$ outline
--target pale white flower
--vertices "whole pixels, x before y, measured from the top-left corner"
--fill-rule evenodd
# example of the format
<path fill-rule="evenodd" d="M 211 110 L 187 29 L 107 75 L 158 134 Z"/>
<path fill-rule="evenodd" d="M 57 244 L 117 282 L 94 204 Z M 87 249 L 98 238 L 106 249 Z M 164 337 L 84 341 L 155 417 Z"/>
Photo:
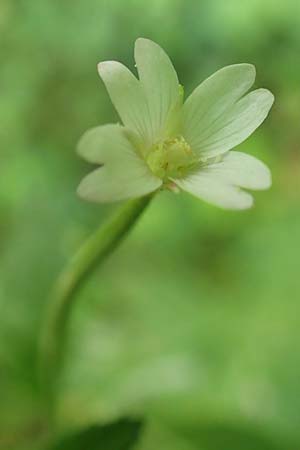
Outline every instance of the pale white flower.
<path fill-rule="evenodd" d="M 142 196 L 162 188 L 186 191 L 210 203 L 229 209 L 245 209 L 251 207 L 253 200 L 252 196 L 241 188 L 258 190 L 270 187 L 271 183 L 270 172 L 266 165 L 252 156 L 236 151 L 229 151 L 246 139 L 265 119 L 274 101 L 273 95 L 267 89 L 258 89 L 248 93 L 255 80 L 255 67 L 249 64 L 240 64 L 228 66 L 218 71 L 199 85 L 184 103 L 183 89 L 178 80 L 176 72 L 168 56 L 158 45 L 147 39 L 139 38 L 135 45 L 135 58 L 139 80 L 121 63 L 114 61 L 101 62 L 98 66 L 98 70 L 123 124 L 110 124 L 97 127 L 86 132 L 80 141 L 78 149 L 80 155 L 90 162 L 101 166 L 83 179 L 78 189 L 79 195 L 84 199 L 100 202 L 109 202 Z"/>

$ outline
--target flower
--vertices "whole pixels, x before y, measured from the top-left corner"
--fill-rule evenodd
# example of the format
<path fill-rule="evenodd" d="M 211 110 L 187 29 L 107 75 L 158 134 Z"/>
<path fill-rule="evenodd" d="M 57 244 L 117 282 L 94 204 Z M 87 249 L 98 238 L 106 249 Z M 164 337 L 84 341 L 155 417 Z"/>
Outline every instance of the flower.
<path fill-rule="evenodd" d="M 227 209 L 246 209 L 253 205 L 253 197 L 241 188 L 257 190 L 269 188 L 271 184 L 270 170 L 261 161 L 247 154 L 230 150 L 245 140 L 265 119 L 274 101 L 272 93 L 265 89 L 258 89 L 248 93 L 255 80 L 255 67 L 250 64 L 237 64 L 222 68 L 199 85 L 185 101 L 183 88 L 179 83 L 176 72 L 169 58 L 160 46 L 148 39 L 138 38 L 135 44 L 135 58 L 139 80 L 122 64 L 116 61 L 99 62 L 98 70 L 123 124 L 110 124 L 99 126 L 87 131 L 79 141 L 78 153 L 88 161 L 101 166 L 85 177 L 79 185 L 78 192 L 81 197 L 90 201 L 111 202 L 142 196 L 162 188 L 186 191 L 208 202 Z"/>

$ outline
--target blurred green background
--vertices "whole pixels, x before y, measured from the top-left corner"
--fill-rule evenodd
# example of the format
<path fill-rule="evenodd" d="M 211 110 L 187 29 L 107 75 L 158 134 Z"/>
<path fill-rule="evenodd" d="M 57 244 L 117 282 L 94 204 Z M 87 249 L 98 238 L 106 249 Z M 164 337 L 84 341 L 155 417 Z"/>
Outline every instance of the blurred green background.
<path fill-rule="evenodd" d="M 300 449 L 300 277 L 300 5 L 298 0 L 273 1 L 207 0 L 153 0 L 149 2 L 134 0 L 42 0 L 0 0 L 0 43 L 1 49 L 0 94 L 0 450 L 44 449 L 43 434 L 47 426 L 43 417 L 36 373 L 37 341 L 49 292 L 57 274 L 81 243 L 117 207 L 84 203 L 76 197 L 75 188 L 91 167 L 76 156 L 75 149 L 78 138 L 89 127 L 118 120 L 95 66 L 100 60 L 117 59 L 133 69 L 133 44 L 139 35 L 155 40 L 169 53 L 188 95 L 204 78 L 225 65 L 243 62 L 254 63 L 257 69 L 256 87 L 267 87 L 275 94 L 276 102 L 267 121 L 240 149 L 258 156 L 272 168 L 273 186 L 270 191 L 255 194 L 256 207 L 248 212 L 224 212 L 185 194 L 162 193 L 156 198 L 129 237 L 107 262 L 88 282 L 78 297 L 70 325 L 67 356 L 59 385 L 58 425 L 63 432 L 111 422 L 123 417 L 146 418 L 135 450 L 177 450 Z"/>

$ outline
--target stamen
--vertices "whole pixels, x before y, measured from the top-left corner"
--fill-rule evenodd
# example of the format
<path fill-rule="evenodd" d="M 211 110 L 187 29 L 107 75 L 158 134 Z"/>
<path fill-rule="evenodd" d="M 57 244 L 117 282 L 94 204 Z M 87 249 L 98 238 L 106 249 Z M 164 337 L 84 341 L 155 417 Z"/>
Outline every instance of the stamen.
<path fill-rule="evenodd" d="M 148 154 L 146 161 L 149 167 L 154 174 L 164 180 L 171 178 L 179 178 L 184 177 L 190 167 L 196 163 L 197 159 L 191 148 L 182 136 L 177 137 L 172 139 L 168 139 L 153 146 Z"/>

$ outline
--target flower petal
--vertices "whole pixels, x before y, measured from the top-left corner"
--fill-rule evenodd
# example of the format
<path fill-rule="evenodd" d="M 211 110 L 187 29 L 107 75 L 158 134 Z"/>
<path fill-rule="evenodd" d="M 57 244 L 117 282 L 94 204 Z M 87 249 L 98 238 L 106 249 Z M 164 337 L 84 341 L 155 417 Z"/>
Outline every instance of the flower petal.
<path fill-rule="evenodd" d="M 172 112 L 176 113 L 176 107 L 180 101 L 180 88 L 176 72 L 168 56 L 160 46 L 148 39 L 140 38 L 136 40 L 135 49 L 135 60 L 137 65 L 140 82 L 145 94 L 149 108 L 150 120 L 150 124 L 152 132 L 152 142 L 155 142 L 166 137 L 164 132 L 168 123 L 172 121 Z"/>
<path fill-rule="evenodd" d="M 249 189 L 257 190 L 264 189 L 268 189 L 272 183 L 270 170 L 264 163 L 252 156 L 247 154 L 235 151 L 231 151 L 222 158 L 222 161 L 214 163 L 209 166 L 205 169 L 203 169 L 204 172 L 210 174 L 227 183 Z"/>
<path fill-rule="evenodd" d="M 215 175 L 206 173 L 199 171 L 198 173 L 191 175 L 184 179 L 173 180 L 181 189 L 190 193 L 202 199 L 207 202 L 225 209 L 241 210 L 250 208 L 253 204 L 253 197 L 248 193 L 215 177 Z"/>
<path fill-rule="evenodd" d="M 223 116 L 219 118 L 204 132 L 194 142 L 193 150 L 203 157 L 212 157 L 224 153 L 238 145 L 248 138 L 265 119 L 274 101 L 274 97 L 272 93 L 266 89 L 258 89 L 251 92 L 242 98 L 229 109 Z"/>
<path fill-rule="evenodd" d="M 145 95 L 137 78 L 133 75 L 129 69 L 122 64 L 116 61 L 106 61 L 98 64 L 98 72 L 104 83 L 111 99 L 124 125 L 136 132 L 144 141 L 147 146 L 150 141 L 149 116 Z"/>
<path fill-rule="evenodd" d="M 99 202 L 110 202 L 142 196 L 155 190 L 160 187 L 162 181 L 151 173 L 143 159 L 139 157 L 130 141 L 126 135 L 124 128 L 118 125 L 106 125 L 90 129 L 84 134 L 79 143 L 78 150 L 79 154 L 90 162 L 104 165 L 86 176 L 81 182 L 78 188 L 78 192 L 79 196 L 87 200 Z"/>
<path fill-rule="evenodd" d="M 200 140 L 203 133 L 210 129 L 217 119 L 223 115 L 230 107 L 248 91 L 253 84 L 255 79 L 255 67 L 250 64 L 238 64 L 225 67 L 215 73 L 199 85 L 188 98 L 183 107 L 183 133 L 186 139 L 192 147 L 196 150 L 198 141 Z"/>

